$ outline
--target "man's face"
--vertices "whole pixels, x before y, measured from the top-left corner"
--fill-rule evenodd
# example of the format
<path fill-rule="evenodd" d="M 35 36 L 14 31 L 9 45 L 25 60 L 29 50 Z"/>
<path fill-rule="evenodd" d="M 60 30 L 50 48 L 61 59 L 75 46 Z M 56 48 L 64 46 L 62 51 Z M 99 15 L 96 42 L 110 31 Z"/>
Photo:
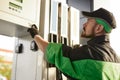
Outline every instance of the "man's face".
<path fill-rule="evenodd" d="M 95 27 L 97 24 L 94 18 L 88 18 L 86 23 L 83 24 L 83 30 L 81 36 L 81 37 L 90 38 L 95 37 Z"/>

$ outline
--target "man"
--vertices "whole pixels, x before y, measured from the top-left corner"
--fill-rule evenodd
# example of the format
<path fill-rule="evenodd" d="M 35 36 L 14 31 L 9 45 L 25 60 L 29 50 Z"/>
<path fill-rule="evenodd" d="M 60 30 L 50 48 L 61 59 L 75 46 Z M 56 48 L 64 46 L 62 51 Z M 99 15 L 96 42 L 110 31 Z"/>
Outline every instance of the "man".
<path fill-rule="evenodd" d="M 87 42 L 87 45 L 86 45 L 73 49 L 70 47 L 63 44 L 57 43 L 50 43 L 41 38 L 38 34 L 38 33 L 37 29 L 33 28 L 29 28 L 28 30 L 40 49 L 45 53 L 45 56 L 48 62 L 55 65 L 58 69 L 66 75 L 72 80 L 120 80 L 120 69 L 119 71 L 120 66 L 120 62 L 118 57 L 115 52 L 110 45 L 109 36 L 109 35 L 111 32 L 116 26 L 115 20 L 113 14 L 105 9 L 101 8 L 97 10 L 92 12 L 87 12 L 83 11 L 82 14 L 88 18 L 87 22 L 83 25 L 83 31 L 81 35 L 81 37 L 90 38 L 92 39 Z"/>

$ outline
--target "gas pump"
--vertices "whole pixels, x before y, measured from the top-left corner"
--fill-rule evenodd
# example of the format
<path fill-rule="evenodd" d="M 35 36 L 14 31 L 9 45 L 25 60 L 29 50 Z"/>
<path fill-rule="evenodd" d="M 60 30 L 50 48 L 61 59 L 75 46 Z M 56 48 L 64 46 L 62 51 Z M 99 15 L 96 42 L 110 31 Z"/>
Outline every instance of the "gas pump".
<path fill-rule="evenodd" d="M 32 40 L 28 33 L 26 32 L 28 28 L 32 27 L 29 25 L 34 24 L 36 24 L 38 27 L 39 30 L 40 8 L 40 6 L 41 0 L 0 0 L 0 31 L 0 35 L 4 35 L 12 37 L 16 38 L 15 39 L 15 48 L 13 52 L 14 58 L 13 56 L 13 60 L 11 80 L 39 80 L 43 77 L 41 75 L 42 69 L 41 64 L 42 66 L 42 52 L 38 51 L 32 51 L 30 48 L 30 44 Z M 8 46 L 7 44 L 6 46 Z M 41 76 L 38 76 L 39 75 Z"/>
<path fill-rule="evenodd" d="M 0 34 L 11 36 L 15 37 L 16 41 L 15 42 L 15 46 L 16 50 L 14 52 L 13 67 L 12 76 L 12 80 L 62 80 L 63 78 L 63 74 L 53 65 L 49 64 L 45 61 L 43 53 L 38 49 L 35 48 L 35 43 L 31 40 L 33 40 L 27 31 L 27 29 L 31 27 L 32 24 L 35 24 L 39 30 L 40 34 L 44 39 L 49 41 L 50 42 L 60 43 L 72 46 L 77 43 L 79 44 L 79 23 L 78 25 L 79 19 L 79 11 L 76 9 L 72 7 L 68 7 L 68 5 L 64 3 L 58 2 L 54 0 L 1 0 L 0 3 L 1 7 L 0 5 Z"/>

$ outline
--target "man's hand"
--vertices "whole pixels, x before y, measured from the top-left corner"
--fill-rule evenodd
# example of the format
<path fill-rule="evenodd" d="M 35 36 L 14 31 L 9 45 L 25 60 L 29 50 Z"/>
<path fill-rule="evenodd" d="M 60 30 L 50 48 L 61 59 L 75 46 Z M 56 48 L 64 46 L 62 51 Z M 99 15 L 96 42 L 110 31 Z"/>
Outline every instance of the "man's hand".
<path fill-rule="evenodd" d="M 27 30 L 27 33 L 28 31 L 33 39 L 35 36 L 35 35 L 39 34 L 39 30 L 38 32 L 36 25 L 34 24 L 31 26 L 32 27 Z"/>

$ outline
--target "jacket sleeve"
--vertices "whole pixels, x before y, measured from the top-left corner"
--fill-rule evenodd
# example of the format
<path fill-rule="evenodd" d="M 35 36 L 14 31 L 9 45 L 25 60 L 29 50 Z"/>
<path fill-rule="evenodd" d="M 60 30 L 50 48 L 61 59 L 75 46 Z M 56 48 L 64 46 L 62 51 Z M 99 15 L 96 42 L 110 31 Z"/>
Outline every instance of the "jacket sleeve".
<path fill-rule="evenodd" d="M 60 71 L 69 76 L 76 79 L 73 80 L 97 80 L 95 79 L 100 80 L 104 80 L 102 79 L 109 80 L 107 79 L 114 80 L 120 80 L 120 70 L 117 70 L 120 68 L 120 64 L 118 63 L 108 62 L 95 60 L 89 59 L 85 59 L 81 60 L 71 61 L 69 57 L 67 57 L 63 56 L 62 45 L 63 44 L 49 43 L 49 45 L 47 47 L 45 56 L 48 62 L 54 64 L 55 64 L 55 65 Z M 94 74 L 96 75 L 93 75 Z"/>
<path fill-rule="evenodd" d="M 50 43 L 49 44 L 47 47 L 45 55 L 47 61 L 52 64 L 55 64 L 56 67 L 65 74 L 69 75 L 67 76 L 72 76 L 74 78 L 79 79 L 80 75 L 81 73 L 82 75 L 82 69 L 83 71 L 82 67 L 83 69 L 82 65 L 80 68 L 80 65 L 76 65 L 76 62 L 72 62 L 70 59 L 70 58 L 63 56 L 62 49 L 62 44 Z M 85 63 L 81 64 L 84 65 L 85 65 Z M 79 68 L 79 72 L 78 70 Z"/>

